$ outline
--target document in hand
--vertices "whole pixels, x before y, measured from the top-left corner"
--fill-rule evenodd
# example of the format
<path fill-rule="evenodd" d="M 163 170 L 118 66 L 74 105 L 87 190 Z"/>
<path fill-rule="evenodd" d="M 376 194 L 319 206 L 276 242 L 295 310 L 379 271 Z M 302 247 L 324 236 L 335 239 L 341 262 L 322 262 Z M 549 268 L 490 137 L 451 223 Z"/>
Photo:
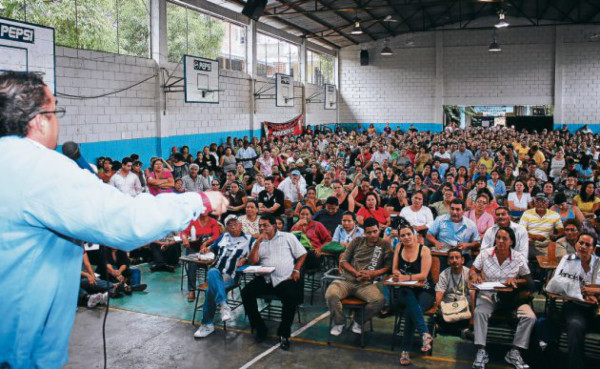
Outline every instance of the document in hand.
<path fill-rule="evenodd" d="M 499 282 L 485 282 L 478 284 L 474 284 L 474 288 L 475 287 L 479 290 L 493 290 L 496 288 L 502 288 L 506 287 L 505 285 Z"/>

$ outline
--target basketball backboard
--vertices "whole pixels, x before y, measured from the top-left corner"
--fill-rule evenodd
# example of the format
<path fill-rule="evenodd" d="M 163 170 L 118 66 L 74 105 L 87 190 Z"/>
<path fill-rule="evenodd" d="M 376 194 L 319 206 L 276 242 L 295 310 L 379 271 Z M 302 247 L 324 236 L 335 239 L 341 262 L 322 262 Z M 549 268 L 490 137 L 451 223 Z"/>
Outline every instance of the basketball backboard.
<path fill-rule="evenodd" d="M 324 103 L 324 109 L 327 110 L 336 110 L 337 108 L 337 95 L 336 86 L 334 85 L 330 85 L 326 84 L 325 86 L 324 84 L 324 96 L 325 94 Z"/>
<path fill-rule="evenodd" d="M 56 93 L 55 66 L 55 32 L 53 28 L 46 27 L 29 23 L 16 21 L 4 18 L 0 18 L 0 71 L 7 71 L 38 72 L 43 74 L 43 79 L 53 93 Z"/>
<path fill-rule="evenodd" d="M 184 54 L 183 59 L 184 69 L 185 103 L 219 103 L 219 62 L 215 60 L 192 56 Z"/>
<path fill-rule="evenodd" d="M 294 82 L 292 76 L 276 73 L 275 75 L 276 81 L 276 107 L 294 107 Z"/>

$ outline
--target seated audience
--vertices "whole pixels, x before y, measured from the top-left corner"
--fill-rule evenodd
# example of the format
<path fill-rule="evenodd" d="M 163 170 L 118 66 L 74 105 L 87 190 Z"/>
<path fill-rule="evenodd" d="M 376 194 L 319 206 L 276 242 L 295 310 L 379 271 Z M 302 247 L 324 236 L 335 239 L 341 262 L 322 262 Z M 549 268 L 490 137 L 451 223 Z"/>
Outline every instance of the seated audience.
<path fill-rule="evenodd" d="M 392 253 L 390 244 L 379 237 L 380 232 L 378 223 L 374 218 L 369 218 L 364 221 L 364 237 L 358 237 L 351 241 L 346 250 L 342 255 L 340 266 L 344 280 L 335 280 L 327 289 L 324 295 L 333 320 L 333 326 L 330 333 L 335 336 L 339 336 L 343 331 L 345 320 L 341 300 L 350 296 L 364 300 L 367 304 L 365 308 L 365 312 L 363 317 L 355 315 L 351 328 L 352 333 L 359 334 L 363 331 L 359 321 L 368 321 L 378 313 L 384 304 L 384 296 L 373 282 L 377 278 L 390 272 L 392 261 Z"/>
<path fill-rule="evenodd" d="M 549 242 L 563 235 L 564 231 L 562 223 L 558 214 L 548 209 L 548 198 L 542 193 L 535 196 L 534 208 L 524 212 L 520 220 L 520 224 L 528 231 L 530 247 L 529 250 L 529 258 L 534 259 L 536 255 L 547 255 L 547 249 Z"/>
<path fill-rule="evenodd" d="M 366 195 L 365 204 L 357 213 L 357 218 L 360 225 L 364 225 L 365 220 L 371 218 L 375 219 L 378 223 L 381 231 L 385 230 L 391 223 L 391 219 L 389 213 L 382 207 L 380 205 L 378 196 L 373 192 L 371 192 Z"/>
<path fill-rule="evenodd" d="M 215 260 L 206 277 L 207 283 L 207 288 L 205 292 L 205 298 L 202 310 L 203 316 L 200 326 L 194 334 L 195 338 L 204 338 L 214 332 L 214 327 L 213 320 L 217 308 L 219 309 L 221 321 L 226 322 L 232 319 L 231 309 L 227 303 L 227 299 L 226 288 L 237 283 L 237 268 L 244 264 L 254 241 L 251 235 L 244 234 L 242 231 L 242 226 L 236 215 L 230 215 L 225 219 L 226 231 L 209 247 L 201 250 L 202 253 L 211 252 L 215 253 Z"/>
<path fill-rule="evenodd" d="M 340 225 L 342 221 L 342 217 L 344 213 L 339 207 L 337 198 L 331 195 L 325 202 L 325 209 L 320 210 L 315 213 L 313 219 L 323 224 L 331 236 L 334 233 L 336 228 Z"/>
<path fill-rule="evenodd" d="M 528 258 L 529 250 L 529 236 L 526 228 L 519 224 L 512 221 L 507 207 L 498 207 L 495 212 L 496 214 L 497 222 L 485 232 L 481 242 L 480 250 L 491 248 L 494 246 L 496 234 L 500 228 L 510 227 L 513 231 L 515 235 L 516 241 L 512 247 L 526 258 Z"/>
<path fill-rule="evenodd" d="M 435 299 L 433 292 L 433 282 L 430 275 L 431 263 L 431 254 L 429 248 L 417 242 L 417 231 L 409 223 L 402 223 L 398 229 L 398 235 L 400 239 L 400 245 L 395 249 L 393 261 L 393 279 L 397 282 L 411 281 L 415 280 L 424 282 L 424 288 L 402 287 L 392 292 L 397 294 L 399 302 L 404 308 L 404 324 L 400 364 L 404 366 L 411 364 L 410 353 L 415 328 L 422 338 L 422 344 L 421 351 L 425 352 L 430 351 L 433 338 L 429 332 L 422 313 L 428 310 L 434 305 Z"/>
<path fill-rule="evenodd" d="M 359 237 L 364 237 L 364 230 L 358 226 L 356 219 L 356 214 L 347 211 L 343 213 L 341 224 L 337 226 L 334 232 L 333 237 L 331 241 L 338 242 L 345 248 L 347 248 L 350 242 Z"/>
<path fill-rule="evenodd" d="M 192 221 L 188 226 L 181 234 L 182 242 L 186 255 L 196 254 L 213 243 L 221 234 L 221 229 L 217 221 L 204 213 L 197 219 Z M 187 302 L 194 302 L 196 286 L 198 265 L 195 263 L 187 263 L 187 282 L 188 289 Z"/>
<path fill-rule="evenodd" d="M 305 233 L 313 248 L 308 253 L 305 264 L 305 269 L 318 269 L 321 261 L 321 247 L 332 240 L 332 236 L 321 222 L 313 220 L 312 208 L 305 206 L 301 209 L 299 220 L 292 226 L 291 231 L 297 231 Z"/>
<path fill-rule="evenodd" d="M 403 208 L 399 215 L 410 223 L 413 228 L 422 235 L 426 234 L 428 229 L 432 226 L 434 221 L 432 211 L 427 207 L 423 206 L 423 202 L 425 198 L 423 192 L 419 191 L 412 194 L 411 205 Z"/>
<path fill-rule="evenodd" d="M 260 236 L 253 245 L 247 262 L 252 265 L 259 265 L 275 267 L 273 272 L 264 276 L 257 276 L 244 287 L 241 294 L 245 312 L 248 317 L 251 326 L 256 332 L 257 341 L 262 342 L 267 338 L 268 330 L 258 310 L 257 298 L 262 295 L 269 294 L 275 294 L 282 301 L 282 320 L 279 326 L 277 334 L 280 338 L 280 347 L 284 350 L 288 350 L 290 346 L 289 338 L 291 334 L 291 327 L 297 307 L 302 298 L 303 290 L 300 281 L 303 264 L 306 258 L 306 251 L 293 234 L 276 230 L 275 225 L 275 218 L 270 214 L 265 214 L 259 219 Z"/>
<path fill-rule="evenodd" d="M 530 298 L 523 298 L 522 294 L 516 293 L 504 293 L 492 291 L 479 291 L 474 312 L 474 326 L 475 344 L 478 349 L 473 365 L 474 369 L 484 369 L 489 361 L 486 345 L 489 319 L 493 312 L 501 309 L 511 311 L 517 310 L 518 323 L 511 348 L 505 357 L 505 361 L 519 369 L 525 369 L 529 367 L 523 360 L 520 350 L 528 350 L 531 333 L 536 321 L 536 316 L 529 304 Z M 499 282 L 516 290 L 519 284 L 527 283 L 527 291 L 521 291 L 529 297 L 534 289 L 533 283 L 527 263 L 527 259 L 521 254 L 513 249 L 516 239 L 514 232 L 511 228 L 506 227 L 497 230 L 495 240 L 495 246 L 481 251 L 475 260 L 470 272 L 470 279 L 473 284 L 485 282 Z"/>
<path fill-rule="evenodd" d="M 258 225 L 259 221 L 258 210 L 258 203 L 254 200 L 248 200 L 246 203 L 245 214 L 239 217 L 238 220 L 242 225 L 242 230 L 245 234 L 250 235 L 255 238 L 258 238 L 259 234 L 259 229 Z"/>

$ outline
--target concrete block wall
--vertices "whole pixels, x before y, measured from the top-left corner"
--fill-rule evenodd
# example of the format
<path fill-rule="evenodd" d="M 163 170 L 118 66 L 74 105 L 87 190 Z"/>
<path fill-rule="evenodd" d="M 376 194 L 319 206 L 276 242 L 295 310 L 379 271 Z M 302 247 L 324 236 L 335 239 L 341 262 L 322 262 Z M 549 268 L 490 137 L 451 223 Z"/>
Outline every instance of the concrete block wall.
<path fill-rule="evenodd" d="M 154 60 L 99 52 L 57 47 L 56 69 L 59 106 L 66 106 L 67 114 L 61 121 L 59 144 L 72 140 L 79 143 L 84 157 L 91 161 L 100 156 L 109 156 L 114 159 L 119 159 L 132 153 L 138 153 L 146 164 L 152 156 L 167 156 L 172 146 L 188 145 L 193 152 L 213 142 L 220 144 L 228 137 L 260 136 L 262 121 L 283 122 L 291 119 L 302 112 L 302 87 L 300 83 L 295 83 L 295 107 L 276 107 L 273 99 L 257 100 L 253 113 L 252 108 L 253 93 L 250 89 L 251 83 L 249 75 L 243 72 L 220 70 L 220 103 L 214 104 L 184 103 L 184 92 L 168 93 L 163 97 L 158 78 L 159 69 Z M 310 106 L 308 121 L 312 123 L 336 123 L 336 112 Z M 91 99 L 74 98 L 60 94 L 79 96 L 97 96 L 128 87 L 147 78 L 151 79 L 131 89 L 104 97 Z M 162 66 L 176 78 L 183 76 L 182 68 L 175 63 L 168 63 Z M 256 91 L 266 84 L 274 85 L 274 79 L 260 78 L 256 84 Z M 274 89 L 265 93 L 274 95 Z M 317 87 L 308 86 L 309 90 Z"/>
<path fill-rule="evenodd" d="M 555 125 L 567 124 L 571 130 L 586 123 L 600 129 L 600 42 L 590 42 L 590 35 L 600 32 L 599 26 L 563 26 L 565 27 L 510 28 L 499 31 L 502 53 L 491 53 L 487 50 L 492 38 L 491 30 L 441 31 L 399 36 L 388 42 L 394 51 L 394 56 L 384 57 L 379 54 L 384 45 L 382 41 L 345 48 L 340 51 L 340 121 L 351 123 L 374 123 L 379 130 L 388 122 L 394 124 L 414 124 L 418 128 L 441 126 L 442 105 L 555 105 Z M 362 47 L 370 52 L 370 66 L 360 66 L 359 54 Z"/>
<path fill-rule="evenodd" d="M 314 102 L 306 104 L 306 125 L 314 125 L 336 123 L 338 122 L 337 117 L 337 110 L 326 110 L 324 100 L 325 100 L 324 91 L 324 86 L 320 86 L 312 84 L 307 84 L 305 89 L 306 93 L 306 97 L 314 96 Z"/>
<path fill-rule="evenodd" d="M 136 87 L 118 94 L 94 99 L 77 99 L 61 96 L 61 93 L 79 96 L 97 96 L 130 86 L 157 73 L 153 60 L 84 50 L 79 50 L 62 47 L 56 47 L 56 80 L 58 105 L 66 108 L 67 114 L 61 120 L 59 143 L 71 140 L 79 142 L 111 141 L 125 139 L 154 138 L 157 134 L 155 122 L 156 77 Z"/>

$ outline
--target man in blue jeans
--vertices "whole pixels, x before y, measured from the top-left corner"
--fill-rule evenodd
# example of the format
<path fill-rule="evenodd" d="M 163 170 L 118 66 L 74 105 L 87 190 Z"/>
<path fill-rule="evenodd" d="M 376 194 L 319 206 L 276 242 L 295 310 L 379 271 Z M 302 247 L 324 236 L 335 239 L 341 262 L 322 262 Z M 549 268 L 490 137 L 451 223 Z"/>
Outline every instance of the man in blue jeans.
<path fill-rule="evenodd" d="M 221 320 L 225 322 L 231 319 L 231 310 L 227 303 L 226 289 L 236 282 L 236 268 L 244 264 L 254 240 L 250 235 L 245 235 L 242 231 L 242 225 L 238 220 L 237 215 L 230 215 L 225 219 L 226 231 L 212 245 L 211 247 L 200 250 L 203 254 L 211 250 L 215 255 L 215 261 L 212 268 L 208 271 L 207 276 L 208 286 L 205 295 L 201 325 L 194 334 L 194 338 L 204 338 L 214 332 L 214 326 L 213 321 L 217 306 L 220 310 Z"/>

